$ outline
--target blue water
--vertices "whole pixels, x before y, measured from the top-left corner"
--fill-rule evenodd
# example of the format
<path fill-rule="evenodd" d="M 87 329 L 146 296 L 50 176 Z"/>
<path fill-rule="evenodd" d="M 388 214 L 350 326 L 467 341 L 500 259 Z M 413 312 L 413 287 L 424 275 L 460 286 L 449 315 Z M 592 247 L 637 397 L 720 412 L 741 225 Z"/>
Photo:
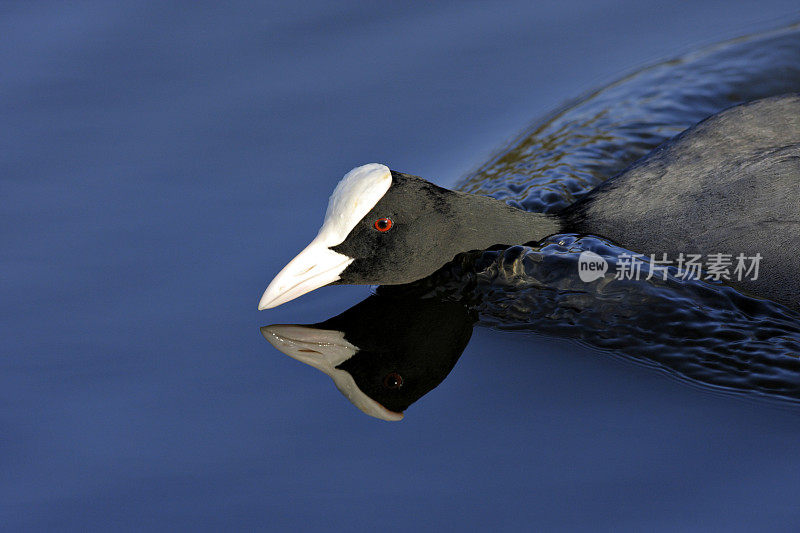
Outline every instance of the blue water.
<path fill-rule="evenodd" d="M 354 3 L 248 4 L 132 2 L 24 3 L 0 5 L 0 221 L 0 329 L 4 343 L 0 367 L 0 528 L 7 530 L 344 529 L 524 528 L 660 530 L 721 529 L 793 531 L 800 527 L 800 410 L 790 405 L 717 393 L 567 339 L 478 327 L 454 371 L 443 384 L 409 409 L 403 422 L 389 424 L 364 416 L 337 393 L 329 379 L 271 348 L 258 331 L 266 323 L 321 322 L 368 296 L 366 287 L 327 287 L 267 313 L 254 310 L 269 279 L 315 234 L 329 193 L 342 174 L 357 164 L 376 160 L 449 186 L 485 161 L 503 141 L 565 101 L 643 67 L 725 39 L 777 27 L 799 18 L 795 1 L 664 3 L 517 2 L 489 7 L 482 3 L 382 8 Z"/>

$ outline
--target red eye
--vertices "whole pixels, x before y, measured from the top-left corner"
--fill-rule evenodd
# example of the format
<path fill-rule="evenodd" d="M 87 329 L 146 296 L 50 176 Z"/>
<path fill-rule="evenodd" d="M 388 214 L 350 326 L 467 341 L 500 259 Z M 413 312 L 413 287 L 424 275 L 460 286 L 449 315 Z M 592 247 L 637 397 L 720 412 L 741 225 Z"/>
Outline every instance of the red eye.
<path fill-rule="evenodd" d="M 395 372 L 391 372 L 385 376 L 383 382 L 385 387 L 391 389 L 400 389 L 403 385 L 403 378 L 399 374 Z"/>
<path fill-rule="evenodd" d="M 379 218 L 374 223 L 374 228 L 381 232 L 387 232 L 392 228 L 393 224 L 392 220 L 389 218 Z"/>

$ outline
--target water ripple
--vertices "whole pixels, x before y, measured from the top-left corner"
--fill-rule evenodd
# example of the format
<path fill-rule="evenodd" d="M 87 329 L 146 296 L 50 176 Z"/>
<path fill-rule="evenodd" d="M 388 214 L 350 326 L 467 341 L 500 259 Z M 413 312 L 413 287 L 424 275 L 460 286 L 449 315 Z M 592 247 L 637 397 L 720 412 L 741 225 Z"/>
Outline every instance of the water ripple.
<path fill-rule="evenodd" d="M 521 246 L 463 254 L 431 277 L 401 289 L 463 301 L 479 313 L 481 323 L 492 328 L 529 331 L 568 338 L 644 363 L 658 366 L 682 378 L 712 387 L 800 400 L 800 314 L 770 301 L 746 296 L 723 284 L 677 278 L 673 267 L 666 279 L 619 279 L 610 273 L 588 284 L 578 277 L 578 257 L 582 251 L 593 251 L 615 268 L 621 254 L 632 253 L 595 236 L 556 235 L 534 246 Z M 800 25 L 796 24 L 779 30 L 733 40 L 651 66 L 572 102 L 560 110 L 536 122 L 487 162 L 460 182 L 460 190 L 500 198 L 510 204 L 530 211 L 555 212 L 569 205 L 603 181 L 615 175 L 656 146 L 704 118 L 734 104 L 783 93 L 800 91 Z M 644 262 L 643 278 L 650 272 L 649 263 Z M 397 290 L 382 286 L 381 291 Z"/>
<path fill-rule="evenodd" d="M 618 173 L 658 145 L 706 117 L 732 105 L 765 97 L 800 90 L 800 25 L 796 24 L 776 31 L 740 38 L 643 69 L 601 89 L 579 98 L 558 111 L 535 122 L 517 138 L 502 148 L 486 163 L 460 181 L 457 188 L 471 193 L 492 196 L 529 211 L 555 212 L 573 203 L 598 184 Z"/>
<path fill-rule="evenodd" d="M 534 246 L 521 246 L 463 254 L 431 277 L 401 288 L 386 286 L 378 288 L 379 293 L 389 294 L 393 291 L 456 300 L 466 304 L 478 313 L 480 324 L 498 329 L 534 332 L 572 339 L 665 369 L 683 378 L 722 388 L 800 400 L 800 314 L 773 302 L 744 295 L 723 284 L 679 278 L 675 268 L 671 266 L 665 280 L 657 275 L 647 280 L 651 265 L 643 263 L 641 279 L 621 279 L 613 274 L 613 268 L 602 278 L 586 283 L 577 275 L 580 252 L 589 251 L 601 255 L 614 268 L 624 250 L 600 238 L 591 236 L 556 235 Z"/>

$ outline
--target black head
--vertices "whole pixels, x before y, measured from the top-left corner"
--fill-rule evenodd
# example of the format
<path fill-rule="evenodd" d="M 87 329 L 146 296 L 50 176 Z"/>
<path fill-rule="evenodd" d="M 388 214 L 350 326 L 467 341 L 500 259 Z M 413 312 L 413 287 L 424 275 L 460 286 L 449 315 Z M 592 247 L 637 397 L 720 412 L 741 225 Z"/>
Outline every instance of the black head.
<path fill-rule="evenodd" d="M 460 253 L 499 244 L 521 244 L 550 233 L 537 226 L 538 216 L 511 207 L 495 199 L 453 191 L 437 186 L 421 178 L 389 170 L 385 165 L 371 164 L 355 169 L 346 175 L 332 195 L 323 225 L 316 239 L 278 274 L 262 297 L 259 309 L 271 308 L 326 284 L 399 284 L 412 282 L 430 275 Z"/>
<path fill-rule="evenodd" d="M 392 185 L 375 205 L 356 225 L 341 243 L 330 248 L 336 252 L 354 259 L 342 272 L 336 284 L 399 284 L 413 282 L 429 275 L 449 261 L 462 250 L 455 243 L 460 241 L 460 233 L 463 229 L 459 205 L 462 195 L 438 186 L 418 177 L 391 171 Z"/>

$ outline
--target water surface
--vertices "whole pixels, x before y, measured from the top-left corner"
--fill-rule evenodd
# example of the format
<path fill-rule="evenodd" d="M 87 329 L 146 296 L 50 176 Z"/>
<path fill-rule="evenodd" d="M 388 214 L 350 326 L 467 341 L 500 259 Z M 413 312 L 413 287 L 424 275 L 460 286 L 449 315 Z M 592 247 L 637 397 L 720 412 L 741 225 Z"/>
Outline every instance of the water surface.
<path fill-rule="evenodd" d="M 799 411 L 780 403 L 721 395 L 566 337 L 478 328 L 449 377 L 393 425 L 366 417 L 337 394 L 329 379 L 271 348 L 258 331 L 264 323 L 316 323 L 338 314 L 369 295 L 365 287 L 329 287 L 266 314 L 254 310 L 266 282 L 318 229 L 328 195 L 341 175 L 357 164 L 376 160 L 449 186 L 488 159 L 501 142 L 574 97 L 649 66 L 730 38 L 779 27 L 796 15 L 796 2 L 774 0 L 756 5 L 744 2 L 658 3 L 509 3 L 488 9 L 481 2 L 383 9 L 357 3 L 248 4 L 129 2 L 122 5 L 91 2 L 5 4 L 0 10 L 0 127 L 2 320 L 0 522 L 9 530 L 331 529 L 516 528 L 533 524 L 550 529 L 795 529 L 800 522 Z"/>

